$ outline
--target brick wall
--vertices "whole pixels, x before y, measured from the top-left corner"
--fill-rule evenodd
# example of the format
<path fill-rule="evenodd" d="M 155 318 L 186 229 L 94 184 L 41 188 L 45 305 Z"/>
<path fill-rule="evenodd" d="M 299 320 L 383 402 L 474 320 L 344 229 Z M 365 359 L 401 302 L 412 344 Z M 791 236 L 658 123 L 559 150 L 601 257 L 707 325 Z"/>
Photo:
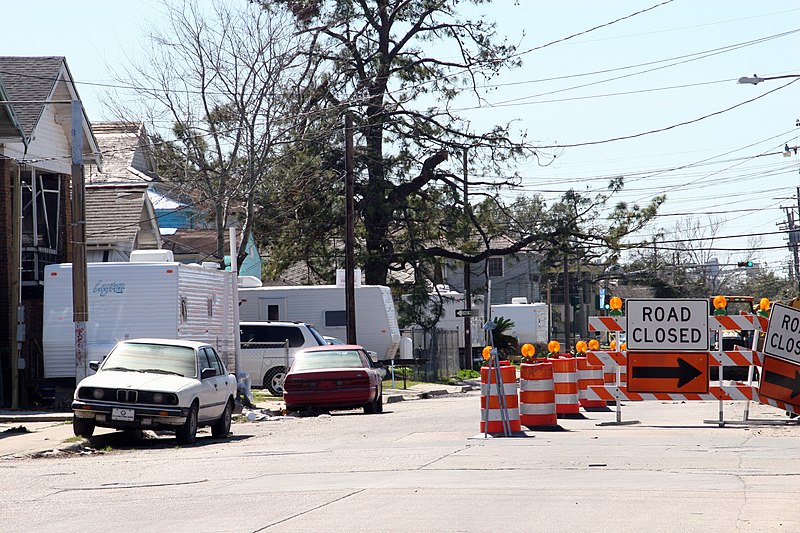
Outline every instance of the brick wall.
<path fill-rule="evenodd" d="M 10 261 L 12 250 L 12 237 L 16 224 L 12 223 L 12 169 L 11 161 L 0 157 L 0 220 L 2 220 L 3 229 L 0 233 L 0 303 L 0 355 L 0 373 L 2 373 L 2 397 L 0 403 L 8 404 L 10 400 L 11 387 L 10 372 L 11 368 L 10 333 L 10 326 L 12 318 L 11 289 L 11 282 Z"/>

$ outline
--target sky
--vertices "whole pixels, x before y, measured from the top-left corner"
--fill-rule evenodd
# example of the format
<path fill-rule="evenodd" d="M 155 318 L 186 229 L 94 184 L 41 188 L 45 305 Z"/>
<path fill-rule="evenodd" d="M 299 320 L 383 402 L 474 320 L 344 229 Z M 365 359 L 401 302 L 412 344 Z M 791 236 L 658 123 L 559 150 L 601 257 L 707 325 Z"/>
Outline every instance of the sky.
<path fill-rule="evenodd" d="M 800 157 L 792 151 L 784 158 L 783 147 L 800 145 L 800 78 L 768 80 L 756 85 L 737 84 L 738 77 L 800 75 L 800 5 L 792 2 L 737 0 L 497 0 L 469 11 L 497 23 L 497 32 L 519 46 L 522 68 L 503 72 L 488 84 L 480 98 L 463 97 L 456 106 L 475 132 L 485 130 L 495 123 L 513 122 L 513 129 L 526 132 L 528 142 L 542 147 L 540 161 L 519 165 L 522 187 L 515 194 L 540 194 L 553 201 L 570 188 L 589 193 L 604 191 L 610 177 L 624 176 L 626 187 L 614 200 L 643 205 L 660 193 L 667 196 L 654 223 L 636 237 L 645 238 L 697 219 L 706 232 L 714 219 L 720 224 L 712 251 L 720 263 L 729 264 L 749 259 L 784 276 L 790 256 L 780 224 L 787 222 L 787 207 L 798 208 L 797 189 L 800 185 Z M 116 83 L 113 73 L 136 59 L 147 42 L 149 26 L 159 23 L 164 9 L 158 0 L 117 1 L 85 0 L 73 4 L 52 0 L 31 0 L 3 4 L 3 19 L 21 22 L 5 25 L 0 37 L 0 55 L 65 55 L 91 122 L 116 119 L 103 106 L 103 93 Z M 670 235 L 656 245 L 660 250 L 672 247 Z M 759 248 L 750 249 L 751 235 L 761 240 Z"/>

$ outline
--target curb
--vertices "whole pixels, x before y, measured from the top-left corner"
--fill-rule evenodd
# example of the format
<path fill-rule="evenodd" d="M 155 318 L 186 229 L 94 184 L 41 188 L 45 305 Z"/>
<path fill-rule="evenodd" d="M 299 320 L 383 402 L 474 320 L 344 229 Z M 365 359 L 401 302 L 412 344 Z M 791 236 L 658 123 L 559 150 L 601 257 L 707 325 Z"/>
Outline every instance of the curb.
<path fill-rule="evenodd" d="M 452 392 L 446 389 L 434 389 L 426 391 L 418 392 L 408 389 L 405 394 L 401 393 L 392 393 L 384 396 L 384 402 L 388 404 L 409 400 L 416 400 L 427 399 L 455 394 L 465 393 L 480 389 L 474 385 L 468 384 L 460 386 L 460 390 Z"/>
<path fill-rule="evenodd" d="M 73 416 L 72 413 L 0 413 L 0 423 L 41 422 L 64 422 L 71 421 Z"/>

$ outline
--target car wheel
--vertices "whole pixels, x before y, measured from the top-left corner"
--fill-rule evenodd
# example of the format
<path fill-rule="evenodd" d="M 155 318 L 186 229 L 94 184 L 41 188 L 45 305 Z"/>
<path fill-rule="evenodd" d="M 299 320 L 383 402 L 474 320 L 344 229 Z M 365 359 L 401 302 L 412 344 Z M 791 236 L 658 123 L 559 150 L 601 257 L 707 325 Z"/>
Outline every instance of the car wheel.
<path fill-rule="evenodd" d="M 231 420 L 233 408 L 232 401 L 229 399 L 222 414 L 218 420 L 214 422 L 211 428 L 211 432 L 213 437 L 221 438 L 229 436 L 231 425 Z"/>
<path fill-rule="evenodd" d="M 198 405 L 195 401 L 191 406 L 185 422 L 176 432 L 176 439 L 179 444 L 186 445 L 192 444 L 195 442 L 198 423 Z"/>
<path fill-rule="evenodd" d="M 283 396 L 283 387 L 286 376 L 286 369 L 283 367 L 276 367 L 269 370 L 265 375 L 263 384 L 270 392 L 274 396 Z"/>
<path fill-rule="evenodd" d="M 381 386 L 379 383 L 377 393 L 377 397 L 373 401 L 369 403 L 364 406 L 364 410 L 365 414 L 371 414 L 382 413 L 383 407 Z"/>
<path fill-rule="evenodd" d="M 93 420 L 75 417 L 73 417 L 73 432 L 75 436 L 88 438 L 92 436 L 94 432 L 95 426 Z"/>

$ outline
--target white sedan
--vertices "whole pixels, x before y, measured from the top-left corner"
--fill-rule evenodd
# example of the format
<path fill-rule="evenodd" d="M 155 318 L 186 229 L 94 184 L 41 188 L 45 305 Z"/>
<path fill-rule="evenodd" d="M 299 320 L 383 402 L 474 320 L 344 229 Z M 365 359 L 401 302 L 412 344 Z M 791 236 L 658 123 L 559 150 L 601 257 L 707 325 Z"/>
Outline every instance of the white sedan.
<path fill-rule="evenodd" d="M 146 429 L 174 431 L 179 444 L 193 444 L 198 426 L 210 426 L 214 437 L 224 437 L 229 435 L 237 388 L 235 375 L 230 374 L 214 348 L 206 343 L 166 339 L 134 339 L 119 342 L 102 363 L 90 361 L 90 366 L 97 373 L 81 380 L 75 391 L 73 403 L 73 430 L 76 436 L 91 437 L 96 426 L 120 429 Z"/>

